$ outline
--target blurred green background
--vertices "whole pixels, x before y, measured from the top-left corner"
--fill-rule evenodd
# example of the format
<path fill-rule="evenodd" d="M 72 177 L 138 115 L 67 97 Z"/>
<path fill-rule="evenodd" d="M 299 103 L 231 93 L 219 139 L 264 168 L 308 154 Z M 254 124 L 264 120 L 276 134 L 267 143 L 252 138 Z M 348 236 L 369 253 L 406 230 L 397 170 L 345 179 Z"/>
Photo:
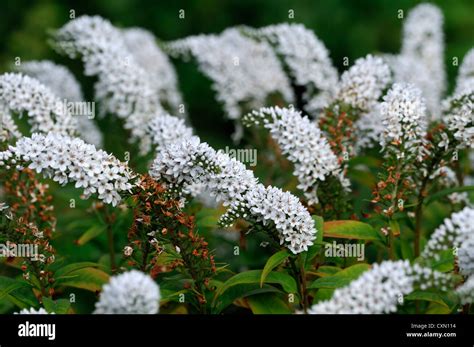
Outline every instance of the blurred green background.
<path fill-rule="evenodd" d="M 47 44 L 48 30 L 59 27 L 69 20 L 69 12 L 74 9 L 76 17 L 85 14 L 97 14 L 107 18 L 115 25 L 125 27 L 139 26 L 150 30 L 161 40 L 172 40 L 199 33 L 217 33 L 228 27 L 241 24 L 257 27 L 286 21 L 302 23 L 313 30 L 328 48 L 334 63 L 342 71 L 342 57 L 349 57 L 352 63 L 357 57 L 376 52 L 396 53 L 400 49 L 402 21 L 397 16 L 400 9 L 405 13 L 421 1 L 405 0 L 297 0 L 249 0 L 151 1 L 121 0 L 69 1 L 49 0 L 37 1 L 18 0 L 2 2 L 0 6 L 0 69 L 6 72 L 16 56 L 23 60 L 38 59 L 51 59 L 69 66 L 82 82 L 87 82 L 82 76 L 81 65 L 58 56 Z M 220 145 L 226 142 L 233 126 L 223 119 L 221 109 L 214 99 L 210 84 L 197 70 L 195 65 L 174 61 L 178 71 L 180 85 L 193 123 L 199 135 L 212 144 Z M 474 0 L 432 1 L 441 8 L 445 16 L 446 53 L 445 58 L 449 76 L 451 90 L 457 67 L 451 65 L 452 57 L 457 56 L 460 60 L 474 43 Z M 85 95 L 90 95 L 90 84 L 84 83 Z M 185 19 L 180 19 L 178 15 L 180 9 L 185 9 Z M 294 19 L 288 19 L 288 10 L 294 10 Z"/>

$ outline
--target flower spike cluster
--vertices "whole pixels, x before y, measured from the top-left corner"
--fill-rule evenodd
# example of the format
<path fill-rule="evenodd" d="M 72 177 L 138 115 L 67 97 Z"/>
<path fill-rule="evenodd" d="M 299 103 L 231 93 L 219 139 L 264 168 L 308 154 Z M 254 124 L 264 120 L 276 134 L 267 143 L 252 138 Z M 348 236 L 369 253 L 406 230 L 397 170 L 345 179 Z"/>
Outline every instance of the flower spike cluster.
<path fill-rule="evenodd" d="M 464 90 L 470 89 L 474 89 L 474 48 L 471 48 L 465 56 L 461 65 L 459 69 L 458 74 L 456 81 L 456 86 L 455 93 L 460 93 Z"/>
<path fill-rule="evenodd" d="M 354 65 L 342 74 L 336 94 L 337 100 L 341 101 L 355 108 L 365 112 L 369 111 L 382 95 L 382 93 L 391 81 L 391 73 L 389 68 L 382 58 L 373 56 L 369 54 L 366 57 L 357 59 Z"/>
<path fill-rule="evenodd" d="M 450 284 L 450 278 L 446 275 L 418 265 L 412 265 L 407 261 L 385 261 L 379 264 L 375 264 L 372 269 L 364 273 L 357 279 L 353 281 L 347 286 L 336 290 L 330 300 L 317 303 L 310 309 L 310 313 L 315 314 L 379 314 L 396 312 L 398 304 L 403 303 L 403 296 L 409 294 L 417 288 L 424 290 L 430 288 L 438 288 L 442 290 L 446 290 Z"/>
<path fill-rule="evenodd" d="M 84 63 L 86 75 L 99 77 L 95 87 L 95 98 L 101 102 L 102 113 L 112 113 L 125 120 L 125 128 L 131 131 L 132 140 L 139 140 L 142 154 L 148 152 L 151 146 L 151 140 L 147 133 L 147 127 L 151 119 L 164 113 L 156 83 L 144 69 L 137 62 L 135 58 L 128 50 L 123 33 L 112 25 L 109 21 L 97 16 L 92 17 L 83 16 L 69 22 L 55 33 L 54 38 L 55 47 L 59 52 L 67 55 L 71 58 L 80 57 Z"/>
<path fill-rule="evenodd" d="M 473 119 L 474 103 L 474 82 L 471 86 L 469 86 L 450 97 L 443 102 L 443 106 L 445 115 L 444 121 L 447 123 L 448 129 L 452 132 L 454 137 L 457 141 L 457 148 L 474 148 L 474 123 Z"/>
<path fill-rule="evenodd" d="M 430 258 L 439 259 L 439 252 L 453 248 L 457 248 L 457 253 L 459 261 L 459 266 L 462 273 L 469 276 L 474 275 L 474 255 L 473 251 L 474 241 L 474 209 L 470 207 L 466 207 L 462 211 L 454 213 L 448 218 L 434 231 L 422 254 L 423 258 Z"/>
<path fill-rule="evenodd" d="M 403 40 L 401 52 L 401 56 L 406 57 L 411 63 L 405 67 L 411 67 L 410 72 L 403 76 L 410 79 L 402 81 L 416 84 L 418 88 L 421 88 L 423 95 L 426 99 L 427 106 L 431 113 L 436 116 L 439 111 L 440 100 L 446 88 L 446 73 L 444 67 L 444 50 L 443 17 L 442 13 L 437 6 L 430 4 L 420 4 L 411 10 L 405 20 L 403 30 Z M 417 85 L 416 82 L 421 79 L 430 82 Z M 412 62 L 419 62 L 425 67 L 420 70 L 418 64 Z"/>
<path fill-rule="evenodd" d="M 264 38 L 275 47 L 277 54 L 282 57 L 296 85 L 307 87 L 303 97 L 307 105 L 307 111 L 316 113 L 326 106 L 332 98 L 338 82 L 338 73 L 330 60 L 329 53 L 323 42 L 320 41 L 313 32 L 301 24 L 284 24 L 272 25 L 257 29 L 251 35 Z"/>
<path fill-rule="evenodd" d="M 111 155 L 101 150 L 97 150 L 93 145 L 87 144 L 80 139 L 54 133 L 44 134 L 33 134 L 31 138 L 25 137 L 19 139 L 14 146 L 10 146 L 8 150 L 0 153 L 0 166 L 11 166 L 16 165 L 20 167 L 26 166 L 62 184 L 66 184 L 70 181 L 75 182 L 76 189 L 82 187 L 86 196 L 97 193 L 99 198 L 106 203 L 116 206 L 121 200 L 121 193 L 129 191 L 134 185 L 134 175 L 126 165 Z"/>
<path fill-rule="evenodd" d="M 425 150 L 423 146 L 427 131 L 427 121 L 425 104 L 420 90 L 409 84 L 395 83 L 384 98 L 379 110 L 383 118 L 383 124 L 385 129 L 381 138 L 381 146 L 390 150 L 394 150 L 399 158 L 404 157 L 407 153 L 413 155 L 418 161 L 422 160 L 425 154 Z"/>
<path fill-rule="evenodd" d="M 83 102 L 84 98 L 79 84 L 72 73 L 65 67 L 54 63 L 50 61 L 30 61 L 21 64 L 17 69 L 21 72 L 36 79 L 51 89 L 59 98 L 63 98 L 70 102 Z M 77 120 L 78 133 L 85 141 L 98 147 L 102 147 L 102 135 L 96 124 L 90 119 L 90 115 L 80 114 L 74 115 Z"/>
<path fill-rule="evenodd" d="M 340 182 L 342 187 L 348 188 L 349 182 L 344 176 L 340 165 L 336 156 L 332 151 L 328 142 L 318 127 L 316 123 L 312 122 L 307 116 L 302 116 L 300 112 L 293 109 L 274 107 L 262 108 L 244 116 L 243 123 L 248 126 L 256 125 L 260 125 L 269 130 L 272 137 L 278 144 L 282 152 L 294 165 L 294 174 L 298 179 L 299 183 L 298 188 L 303 191 L 310 204 L 314 204 L 318 203 L 317 189 L 319 184 L 329 179 L 330 175 L 334 177 Z"/>
<path fill-rule="evenodd" d="M 99 300 L 96 304 L 94 314 L 155 314 L 159 312 L 159 307 L 160 293 L 159 286 L 155 283 L 151 277 L 137 270 L 131 270 L 131 271 L 118 275 L 112 277 L 109 283 L 104 286 Z"/>
<path fill-rule="evenodd" d="M 0 107 L 3 111 L 8 123 L 12 123 L 12 114 L 21 114 L 26 113 L 29 122 L 31 126 L 31 132 L 38 132 L 47 133 L 51 131 L 66 134 L 73 134 L 76 128 L 76 124 L 75 120 L 67 110 L 62 107 L 61 100 L 47 87 L 34 78 L 16 73 L 7 73 L 0 76 Z M 11 128 L 13 134 L 15 128 Z"/>
<path fill-rule="evenodd" d="M 315 238 L 316 232 L 313 219 L 296 197 L 291 194 L 272 187 L 266 187 L 259 183 L 251 171 L 246 169 L 244 164 L 230 157 L 221 151 L 216 151 L 207 144 L 200 142 L 199 137 L 184 138 L 161 148 L 158 152 L 149 174 L 154 178 L 163 180 L 167 182 L 171 190 L 176 189 L 187 195 L 193 193 L 192 187 L 199 186 L 204 188 L 219 201 L 229 208 L 227 212 L 221 219 L 221 225 L 230 226 L 236 218 L 241 218 L 275 228 L 280 243 L 286 245 L 294 254 L 307 250 Z"/>
<path fill-rule="evenodd" d="M 268 43 L 264 42 L 258 42 L 241 34 L 238 28 L 232 28 L 226 30 L 219 35 L 201 35 L 189 37 L 169 43 L 166 49 L 173 55 L 187 58 L 191 55 L 195 57 L 201 70 L 213 83 L 213 88 L 217 94 L 217 99 L 223 103 L 227 118 L 237 120 L 245 113 L 244 104 L 251 108 L 258 108 L 265 105 L 267 97 L 274 93 L 280 93 L 286 101 L 293 101 L 293 95 L 288 79 L 284 73 L 281 65 Z"/>
<path fill-rule="evenodd" d="M 160 49 L 156 43 L 156 39 L 153 34 L 146 30 L 139 28 L 131 28 L 123 31 L 123 36 L 127 47 L 139 65 L 152 75 L 152 81 L 155 85 L 157 91 L 160 95 L 161 103 L 169 106 L 170 110 L 173 114 L 180 115 L 180 107 L 183 103 L 182 97 L 178 89 L 178 84 L 175 70 L 166 54 Z"/>

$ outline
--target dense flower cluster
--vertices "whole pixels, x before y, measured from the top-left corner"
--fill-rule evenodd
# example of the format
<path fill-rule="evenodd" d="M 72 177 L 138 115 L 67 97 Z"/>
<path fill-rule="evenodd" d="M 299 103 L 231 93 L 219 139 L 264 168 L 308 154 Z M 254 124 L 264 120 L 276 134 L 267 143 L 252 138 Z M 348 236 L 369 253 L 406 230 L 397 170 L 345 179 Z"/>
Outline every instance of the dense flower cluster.
<path fill-rule="evenodd" d="M 99 198 L 108 204 L 117 205 L 121 199 L 120 193 L 128 191 L 133 187 L 133 174 L 126 165 L 111 155 L 90 145 L 79 139 L 53 133 L 47 135 L 33 134 L 31 138 L 25 137 L 18 140 L 16 144 L 4 152 L 0 152 L 0 165 L 26 165 L 31 169 L 62 184 L 71 181 L 75 182 L 76 189 L 82 187 L 86 196 L 97 193 Z"/>
<path fill-rule="evenodd" d="M 474 255 L 473 251 L 474 239 L 474 209 L 470 207 L 466 207 L 462 211 L 454 213 L 448 218 L 434 231 L 422 254 L 423 257 L 439 259 L 439 252 L 452 248 L 457 248 L 457 253 L 459 261 L 459 267 L 464 275 L 474 275 Z"/>
<path fill-rule="evenodd" d="M 319 302 L 311 308 L 310 313 L 317 314 L 378 314 L 396 312 L 398 304 L 402 304 L 404 295 L 407 295 L 417 288 L 424 290 L 430 288 L 438 288 L 442 290 L 447 290 L 450 283 L 450 278 L 446 275 L 418 265 L 412 265 L 407 261 L 385 261 L 379 264 L 374 264 L 372 269 L 364 273 L 357 279 L 353 281 L 347 286 L 336 290 L 330 300 Z"/>
<path fill-rule="evenodd" d="M 104 286 L 99 300 L 96 304 L 94 314 L 155 314 L 159 312 L 159 305 L 160 295 L 159 286 L 147 275 L 136 270 L 131 271 L 118 275 L 112 277 L 109 283 Z"/>
<path fill-rule="evenodd" d="M 404 23 L 403 34 L 403 41 L 400 55 L 407 58 L 410 62 L 403 67 L 409 69 L 409 73 L 403 73 L 401 77 L 407 78 L 398 82 L 412 83 L 422 90 L 423 95 L 426 99 L 427 107 L 435 118 L 439 118 L 439 106 L 441 98 L 446 88 L 446 73 L 444 67 L 444 48 L 443 21 L 443 16 L 440 10 L 437 6 L 430 4 L 420 4 L 410 11 Z M 419 62 L 424 66 L 422 68 L 415 62 Z M 417 84 L 420 80 L 425 81 L 425 83 Z M 397 70 L 397 64 L 394 69 Z"/>
<path fill-rule="evenodd" d="M 461 65 L 458 71 L 458 75 L 456 81 L 456 86 L 455 93 L 460 93 L 464 90 L 470 89 L 474 89 L 474 48 L 470 50 L 465 56 Z"/>
<path fill-rule="evenodd" d="M 303 96 L 308 111 L 316 113 L 328 104 L 332 98 L 338 82 L 338 73 L 330 60 L 329 53 L 323 42 L 318 39 L 314 33 L 301 24 L 285 24 L 287 23 L 260 28 L 255 30 L 255 36 L 266 38 L 275 48 L 278 55 L 282 56 L 287 67 L 296 85 L 303 86 L 306 90 Z"/>
<path fill-rule="evenodd" d="M 474 123 L 473 119 L 474 103 L 474 82 L 472 86 L 458 92 L 444 101 L 443 105 L 446 116 L 444 120 L 447 124 L 450 131 L 453 133 L 454 137 L 458 142 L 456 147 L 463 148 L 474 148 Z"/>
<path fill-rule="evenodd" d="M 160 49 L 156 43 L 156 38 L 149 31 L 139 28 L 131 28 L 123 31 L 124 38 L 126 46 L 140 66 L 150 74 L 158 92 L 162 103 L 169 106 L 172 113 L 178 115 L 184 115 L 184 107 L 181 113 L 180 108 L 183 103 L 182 97 L 178 89 L 176 72 L 167 55 Z"/>
<path fill-rule="evenodd" d="M 456 289 L 456 292 L 460 299 L 462 305 L 463 304 L 470 304 L 474 302 L 474 276 L 470 276 L 467 280 L 466 282 Z"/>
<path fill-rule="evenodd" d="M 395 83 L 384 97 L 380 109 L 383 119 L 383 124 L 385 129 L 381 138 L 381 144 L 383 148 L 396 148 L 397 155 L 401 158 L 406 152 L 411 154 L 421 161 L 425 152 L 423 145 L 427 130 L 426 108 L 420 90 L 409 84 Z"/>
<path fill-rule="evenodd" d="M 131 131 L 132 140 L 140 140 L 142 154 L 150 150 L 151 140 L 147 133 L 147 126 L 151 118 L 164 113 L 160 98 L 160 93 L 151 74 L 144 70 L 128 50 L 122 32 L 105 19 L 96 16 L 92 17 L 84 16 L 67 23 L 64 27 L 57 31 L 54 37 L 56 49 L 72 58 L 81 57 L 85 66 L 85 75 L 98 76 L 98 80 L 95 86 L 95 98 L 101 102 L 102 113 L 110 113 L 125 119 L 125 128 Z"/>
<path fill-rule="evenodd" d="M 219 35 L 201 35 L 189 37 L 169 43 L 166 48 L 173 56 L 182 56 L 186 58 L 190 55 L 195 57 L 201 70 L 213 83 L 213 88 L 217 94 L 217 99 L 223 103 L 226 114 L 230 119 L 239 119 L 247 110 L 264 106 L 268 96 L 274 93 L 280 93 L 286 101 L 293 101 L 293 95 L 288 78 L 284 73 L 281 65 L 268 43 L 264 42 L 258 42 L 241 34 L 238 28 L 232 28 L 226 30 Z"/>
<path fill-rule="evenodd" d="M 79 84 L 72 73 L 65 67 L 54 63 L 50 61 L 29 61 L 21 64 L 18 68 L 19 71 L 36 79 L 51 89 L 59 98 L 63 98 L 69 102 L 83 102 L 84 98 Z M 82 114 L 73 114 L 77 120 L 78 133 L 85 141 L 98 147 L 102 147 L 102 135 L 94 122 L 91 118 L 95 116 L 94 114 L 90 115 Z M 63 107 L 69 107 L 67 104 Z"/>
<path fill-rule="evenodd" d="M 188 138 L 192 137 L 192 129 L 186 125 L 183 119 L 172 116 L 166 114 L 159 117 L 155 117 L 149 124 L 149 132 L 152 139 L 152 144 L 158 148 L 158 149 L 170 144 L 181 139 Z"/>
<path fill-rule="evenodd" d="M 243 123 L 249 126 L 254 125 L 260 125 L 269 130 L 272 137 L 278 144 L 282 152 L 294 165 L 294 174 L 298 179 L 299 183 L 298 188 L 303 191 L 310 204 L 314 204 L 318 202 L 317 191 L 319 183 L 328 179 L 331 175 L 338 179 L 343 187 L 348 187 L 349 183 L 344 176 L 340 165 L 336 156 L 332 151 L 328 142 L 316 124 L 306 116 L 302 116 L 300 112 L 293 109 L 274 107 L 261 109 L 248 114 L 243 117 Z"/>
<path fill-rule="evenodd" d="M 276 188 L 262 186 L 254 176 L 252 171 L 246 169 L 244 165 L 221 151 L 216 151 L 205 143 L 201 143 L 198 137 L 190 137 L 175 142 L 159 150 L 149 174 L 156 179 L 163 179 L 169 184 L 171 189 L 178 188 L 186 194 L 193 193 L 190 188 L 197 184 L 208 191 L 226 206 L 230 206 L 228 211 L 221 219 L 222 224 L 228 226 L 237 218 L 241 218 L 252 221 L 261 222 L 266 225 L 271 221 L 277 231 L 279 240 L 295 253 L 305 251 L 315 237 L 314 222 L 308 212 L 301 204 L 297 198 Z"/>
<path fill-rule="evenodd" d="M 72 134 L 76 127 L 75 120 L 67 110 L 62 107 L 61 101 L 50 89 L 31 77 L 16 73 L 7 73 L 0 76 L 0 108 L 6 113 L 2 116 L 7 119 L 7 125 L 11 123 L 12 114 L 19 114 L 20 116 L 26 113 L 31 127 L 31 132 L 38 132 L 47 133 L 51 131 L 61 133 Z M 14 134 L 14 127 L 9 133 Z"/>
<path fill-rule="evenodd" d="M 372 107 L 382 95 L 382 93 L 391 81 L 391 75 L 389 67 L 382 58 L 373 56 L 369 54 L 366 57 L 357 59 L 354 65 L 342 74 L 336 94 L 337 100 L 341 101 L 355 108 L 365 111 L 369 111 Z"/>

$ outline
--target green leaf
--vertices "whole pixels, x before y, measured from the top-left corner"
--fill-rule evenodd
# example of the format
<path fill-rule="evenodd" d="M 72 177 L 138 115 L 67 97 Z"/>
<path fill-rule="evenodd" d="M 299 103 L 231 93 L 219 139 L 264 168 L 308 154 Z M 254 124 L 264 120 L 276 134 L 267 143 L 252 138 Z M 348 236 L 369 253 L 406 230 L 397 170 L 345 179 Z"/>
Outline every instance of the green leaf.
<path fill-rule="evenodd" d="M 452 193 L 459 192 L 474 191 L 474 186 L 463 186 L 461 187 L 457 187 L 444 189 L 433 194 L 426 198 L 424 202 L 425 205 L 429 205 L 431 203 Z"/>
<path fill-rule="evenodd" d="M 316 271 L 315 273 L 319 276 L 322 277 L 331 276 L 342 270 L 341 268 L 334 266 L 320 266 Z"/>
<path fill-rule="evenodd" d="M 289 314 L 293 313 L 289 306 L 275 293 L 265 293 L 251 296 L 246 299 L 251 309 L 254 314 Z"/>
<path fill-rule="evenodd" d="M 271 271 L 285 261 L 290 255 L 287 250 L 282 250 L 272 255 L 267 261 L 262 272 L 260 282 L 260 286 L 262 287 L 264 283 L 266 278 Z"/>
<path fill-rule="evenodd" d="M 91 240 L 95 238 L 101 234 L 106 230 L 106 226 L 100 225 L 95 225 L 90 228 L 85 232 L 81 235 L 82 236 L 78 239 L 77 244 L 82 246 Z"/>
<path fill-rule="evenodd" d="M 67 314 L 70 308 L 70 301 L 66 299 L 59 299 L 55 301 L 47 297 L 43 297 L 42 302 L 43 300 L 43 305 L 47 312 L 50 313 L 63 314 Z"/>
<path fill-rule="evenodd" d="M 339 220 L 335 221 L 324 222 L 324 237 L 341 238 L 347 239 L 368 240 L 373 240 L 384 241 L 380 234 L 371 225 L 359 221 L 347 220 Z"/>
<path fill-rule="evenodd" d="M 61 278 L 57 278 L 56 285 L 59 285 L 69 287 L 79 288 L 95 292 L 100 291 L 103 285 L 109 281 L 109 275 L 103 271 L 99 269 L 91 267 L 85 267 L 71 272 L 66 276 L 62 276 Z"/>
<path fill-rule="evenodd" d="M 92 267 L 100 267 L 100 264 L 92 262 L 78 262 L 80 263 L 75 263 L 67 265 L 59 269 L 55 272 L 55 276 L 57 280 L 58 279 L 64 276 L 66 276 L 72 272 L 83 268 Z"/>
<path fill-rule="evenodd" d="M 448 304 L 444 301 L 442 297 L 439 293 L 427 291 L 421 291 L 417 290 L 409 294 L 404 297 L 405 300 L 421 300 L 425 301 L 434 302 L 440 305 L 447 306 L 445 307 L 449 308 Z"/>
<path fill-rule="evenodd" d="M 331 276 L 327 276 L 317 279 L 311 284 L 309 288 L 328 288 L 333 289 L 343 287 L 348 285 L 354 280 L 358 278 L 361 274 L 369 269 L 371 265 L 363 263 L 364 264 L 356 264 L 340 271 L 335 274 Z"/>
<path fill-rule="evenodd" d="M 0 301 L 7 300 L 22 309 L 32 307 L 38 307 L 38 302 L 32 290 L 30 285 L 26 282 L 10 278 L 4 276 L 0 276 Z"/>
<path fill-rule="evenodd" d="M 255 283 L 259 284 L 263 271 L 261 270 L 252 270 L 240 273 L 239 273 L 230 278 L 220 287 L 216 293 L 216 296 L 222 295 L 226 290 L 233 286 L 241 284 L 251 284 Z M 266 277 L 265 283 L 277 284 L 281 285 L 284 291 L 288 293 L 297 293 L 297 287 L 296 282 L 293 277 L 292 277 L 286 273 L 274 271 L 269 273 Z"/>
<path fill-rule="evenodd" d="M 254 283 L 250 284 L 243 284 L 232 286 L 221 295 L 215 297 L 212 306 L 212 313 L 217 314 L 221 313 L 224 309 L 230 305 L 236 300 L 240 298 L 244 298 L 259 294 L 266 293 L 283 293 L 278 289 L 269 285 L 265 285 L 261 289 L 258 283 Z"/>

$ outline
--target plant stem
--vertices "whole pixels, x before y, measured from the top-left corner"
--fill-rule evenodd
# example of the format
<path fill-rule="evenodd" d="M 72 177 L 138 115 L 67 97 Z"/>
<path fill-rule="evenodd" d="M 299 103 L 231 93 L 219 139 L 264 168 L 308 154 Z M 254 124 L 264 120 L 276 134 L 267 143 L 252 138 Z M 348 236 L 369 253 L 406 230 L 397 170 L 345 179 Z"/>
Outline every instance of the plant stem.
<path fill-rule="evenodd" d="M 114 239 L 113 235 L 112 226 L 113 225 L 109 224 L 107 226 L 107 232 L 108 244 L 110 259 L 111 268 L 112 272 L 115 272 L 116 268 L 115 254 L 114 245 Z"/>

